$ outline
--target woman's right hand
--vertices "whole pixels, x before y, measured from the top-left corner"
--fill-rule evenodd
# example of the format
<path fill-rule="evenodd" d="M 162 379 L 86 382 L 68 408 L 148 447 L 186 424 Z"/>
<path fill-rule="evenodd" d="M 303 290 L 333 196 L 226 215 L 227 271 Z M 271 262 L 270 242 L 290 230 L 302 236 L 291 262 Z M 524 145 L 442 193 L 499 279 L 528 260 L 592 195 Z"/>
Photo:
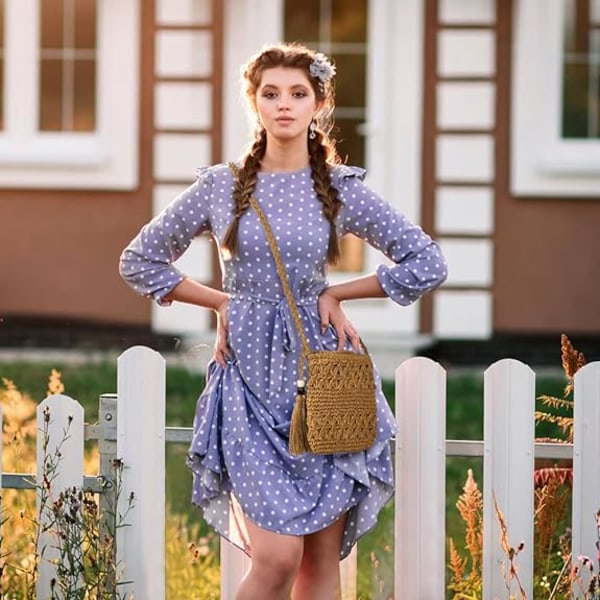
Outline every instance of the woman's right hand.
<path fill-rule="evenodd" d="M 227 313 L 229 298 L 227 298 L 216 308 L 217 324 L 216 338 L 213 353 L 213 358 L 220 366 L 224 367 L 231 356 L 230 350 L 228 344 L 228 320 Z"/>

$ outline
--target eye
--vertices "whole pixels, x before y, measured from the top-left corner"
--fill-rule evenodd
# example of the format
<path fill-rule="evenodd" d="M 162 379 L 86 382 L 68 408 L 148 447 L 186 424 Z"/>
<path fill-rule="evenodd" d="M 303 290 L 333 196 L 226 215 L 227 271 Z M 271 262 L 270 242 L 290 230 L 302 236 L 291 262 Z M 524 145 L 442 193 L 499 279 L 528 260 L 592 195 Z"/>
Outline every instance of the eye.
<path fill-rule="evenodd" d="M 262 97 L 269 99 L 271 99 L 275 98 L 277 94 L 273 91 L 265 91 L 262 93 Z"/>
<path fill-rule="evenodd" d="M 306 97 L 308 94 L 304 91 L 297 91 L 295 92 L 294 93 L 294 97 L 301 98 Z"/>

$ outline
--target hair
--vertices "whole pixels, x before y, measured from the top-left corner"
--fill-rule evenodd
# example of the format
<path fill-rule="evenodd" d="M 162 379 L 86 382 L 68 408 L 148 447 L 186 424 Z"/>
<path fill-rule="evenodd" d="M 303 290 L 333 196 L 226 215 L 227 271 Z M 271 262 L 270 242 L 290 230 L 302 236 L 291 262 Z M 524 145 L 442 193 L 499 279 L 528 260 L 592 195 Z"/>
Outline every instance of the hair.
<path fill-rule="evenodd" d="M 322 205 L 322 211 L 330 226 L 327 256 L 328 262 L 335 264 L 340 258 L 339 242 L 335 225 L 336 218 L 342 205 L 338 190 L 332 185 L 330 175 L 330 166 L 341 162 L 335 147 L 335 140 L 330 136 L 333 125 L 333 115 L 335 92 L 333 77 L 324 82 L 311 75 L 310 67 L 317 53 L 299 44 L 282 44 L 268 47 L 250 59 L 242 71 L 246 98 L 252 111 L 256 115 L 256 95 L 264 70 L 279 67 L 300 69 L 305 72 L 315 94 L 316 100 L 322 103 L 322 107 L 315 119 L 316 127 L 314 139 L 307 138 L 312 180 L 315 192 Z M 234 200 L 233 219 L 225 235 L 222 245 L 231 256 L 236 256 L 238 249 L 238 233 L 240 219 L 250 206 L 249 200 L 254 191 L 257 180 L 257 174 L 266 150 L 267 140 L 265 128 L 256 129 L 253 143 L 241 162 L 235 181 L 232 195 Z"/>

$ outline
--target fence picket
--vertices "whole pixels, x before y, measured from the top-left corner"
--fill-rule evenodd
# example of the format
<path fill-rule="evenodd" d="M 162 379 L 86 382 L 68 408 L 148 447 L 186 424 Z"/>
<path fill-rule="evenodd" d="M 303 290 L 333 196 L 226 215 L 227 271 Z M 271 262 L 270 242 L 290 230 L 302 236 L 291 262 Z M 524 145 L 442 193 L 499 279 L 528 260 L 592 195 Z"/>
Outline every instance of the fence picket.
<path fill-rule="evenodd" d="M 395 554 L 395 597 L 425 600 L 445 597 L 445 435 L 446 413 L 446 373 L 440 365 L 426 358 L 414 357 L 404 362 L 396 371 L 395 403 L 398 432 L 396 443 Z"/>
<path fill-rule="evenodd" d="M 59 558 L 58 541 L 51 531 L 44 530 L 51 522 L 51 515 L 43 508 L 51 506 L 61 493 L 72 487 L 81 489 L 83 485 L 84 462 L 84 409 L 76 400 L 64 395 L 51 395 L 39 404 L 36 410 L 38 427 L 37 446 L 37 513 L 39 517 L 41 530 L 38 545 L 38 554 L 44 556 L 39 565 L 39 577 L 37 585 L 37 598 L 49 598 L 51 591 L 50 581 L 56 577 L 56 565 L 50 561 Z M 42 505 L 42 487 L 47 495 Z M 44 486 L 44 477 L 49 484 Z M 41 435 L 45 430 L 48 435 Z"/>
<path fill-rule="evenodd" d="M 597 553 L 596 543 L 598 538 L 597 515 L 600 508 L 600 361 L 585 366 L 576 373 L 574 379 L 574 429 L 572 523 L 572 562 L 577 563 L 578 556 L 585 555 L 595 560 Z"/>
<path fill-rule="evenodd" d="M 160 354 L 146 347 L 137 346 L 128 349 L 118 358 L 117 403 L 117 458 L 123 461 L 122 490 L 118 500 L 119 514 L 124 515 L 127 511 L 129 499 L 133 494 L 133 507 L 125 519 L 126 526 L 117 529 L 117 557 L 123 568 L 123 584 L 120 588 L 122 594 L 131 594 L 140 599 L 149 598 L 163 599 L 165 595 L 165 432 L 165 360 Z"/>
<path fill-rule="evenodd" d="M 515 547 L 523 542 L 525 550 L 518 557 L 518 575 L 527 597 L 532 599 L 533 579 L 533 497 L 535 374 L 528 366 L 514 359 L 503 359 L 493 364 L 485 371 L 484 384 L 484 499 L 483 530 L 483 598 L 505 598 L 508 584 L 515 594 L 515 580 L 508 582 L 508 559 L 501 546 L 502 534 L 499 521 L 494 508 L 494 495 L 508 529 L 508 541 Z M 504 563 L 506 574 L 501 568 Z"/>

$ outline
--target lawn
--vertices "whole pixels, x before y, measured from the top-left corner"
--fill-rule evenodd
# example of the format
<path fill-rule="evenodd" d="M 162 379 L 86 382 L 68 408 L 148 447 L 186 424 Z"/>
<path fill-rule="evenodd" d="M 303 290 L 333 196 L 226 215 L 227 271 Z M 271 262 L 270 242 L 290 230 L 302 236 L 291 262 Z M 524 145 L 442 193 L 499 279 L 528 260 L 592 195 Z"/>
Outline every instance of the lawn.
<path fill-rule="evenodd" d="M 93 422 L 97 419 L 98 397 L 102 394 L 116 391 L 116 363 L 76 365 L 57 361 L 44 364 L 22 362 L 0 363 L 0 377 L 12 380 L 22 392 L 37 400 L 45 398 L 49 372 L 54 368 L 61 372 L 66 394 L 78 400 L 85 407 L 86 421 Z M 393 502 L 381 512 L 377 527 L 359 542 L 359 596 L 364 599 L 388 598 L 393 588 Z M 447 434 L 448 439 L 481 439 L 483 428 L 483 387 L 482 370 L 469 373 L 448 373 Z M 169 366 L 167 370 L 167 424 L 171 426 L 190 426 L 193 417 L 195 402 L 203 383 L 203 376 L 178 366 Z M 186 446 L 170 444 L 167 453 L 167 501 L 170 513 L 186 521 L 198 522 L 198 512 L 190 507 L 190 477 L 184 463 Z M 462 523 L 454 506 L 461 492 L 468 468 L 472 468 L 481 488 L 482 480 L 482 459 L 452 457 L 447 459 L 447 535 L 460 542 L 462 538 Z M 561 396 L 565 381 L 557 370 L 557 375 L 538 377 L 536 395 L 544 394 Z M 394 400 L 393 382 L 387 381 L 384 386 L 386 396 L 393 408 Z M 204 536 L 209 532 L 202 526 L 198 534 Z M 548 435 L 548 431 L 540 431 L 537 435 Z M 216 540 L 211 546 L 216 548 Z"/>

